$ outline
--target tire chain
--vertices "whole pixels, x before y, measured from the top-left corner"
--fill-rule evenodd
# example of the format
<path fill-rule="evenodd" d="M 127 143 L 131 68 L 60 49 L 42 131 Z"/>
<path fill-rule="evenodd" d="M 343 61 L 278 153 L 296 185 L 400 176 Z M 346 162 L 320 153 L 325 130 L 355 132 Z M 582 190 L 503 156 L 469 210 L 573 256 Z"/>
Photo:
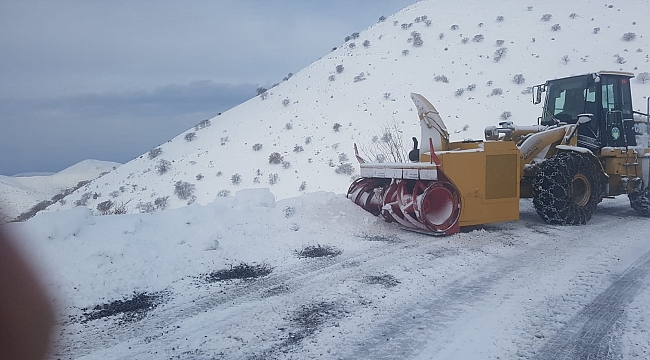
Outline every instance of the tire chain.
<path fill-rule="evenodd" d="M 601 201 L 602 187 L 598 170 L 593 162 L 584 155 L 576 153 L 561 153 L 546 160 L 540 167 L 532 183 L 533 203 L 537 212 L 543 220 L 550 224 L 569 225 L 575 225 L 586 224 L 590 219 L 597 205 Z M 575 174 L 584 174 L 591 184 L 591 195 L 587 204 L 582 207 L 575 204 L 570 193 Z"/>
<path fill-rule="evenodd" d="M 628 195 L 631 207 L 638 213 L 643 216 L 650 217 L 650 187 L 645 187 L 645 189 L 632 192 Z"/>

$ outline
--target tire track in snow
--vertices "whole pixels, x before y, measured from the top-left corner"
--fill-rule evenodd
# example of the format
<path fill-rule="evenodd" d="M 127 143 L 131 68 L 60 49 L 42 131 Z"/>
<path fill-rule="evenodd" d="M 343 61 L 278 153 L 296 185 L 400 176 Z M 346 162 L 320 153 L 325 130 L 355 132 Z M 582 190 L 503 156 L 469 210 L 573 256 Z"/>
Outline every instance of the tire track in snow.
<path fill-rule="evenodd" d="M 625 306 L 632 301 L 639 289 L 643 286 L 643 282 L 650 272 L 650 252 L 647 252 L 636 261 L 617 279 L 604 291 L 600 294 L 589 304 L 575 315 L 556 335 L 546 342 L 534 358 L 540 360 L 583 359 L 596 360 L 615 359 L 616 345 L 611 342 L 612 334 L 615 324 L 623 314 Z"/>

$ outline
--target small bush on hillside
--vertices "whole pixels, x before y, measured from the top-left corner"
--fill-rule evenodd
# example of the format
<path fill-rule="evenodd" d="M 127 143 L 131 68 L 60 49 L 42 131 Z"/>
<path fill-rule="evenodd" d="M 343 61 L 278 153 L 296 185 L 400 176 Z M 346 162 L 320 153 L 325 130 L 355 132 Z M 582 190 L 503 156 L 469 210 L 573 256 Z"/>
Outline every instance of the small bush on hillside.
<path fill-rule="evenodd" d="M 500 15 L 501 16 L 497 16 L 496 21 L 499 22 L 503 22 L 505 19 L 505 17 Z"/>
<path fill-rule="evenodd" d="M 551 29 L 553 31 L 557 31 L 561 30 L 561 28 L 560 24 L 557 23 L 553 25 L 552 24 Z"/>
<path fill-rule="evenodd" d="M 347 48 L 353 49 L 357 46 L 356 45 L 354 42 L 349 43 L 347 46 L 349 47 Z"/>
<path fill-rule="evenodd" d="M 533 10 L 533 6 L 527 6 L 527 11 L 532 11 Z"/>
<path fill-rule="evenodd" d="M 297 145 L 297 143 L 294 147 L 293 152 L 296 153 L 303 152 L 304 150 L 303 146 Z"/>
<path fill-rule="evenodd" d="M 366 80 L 365 74 L 362 71 L 360 74 L 354 77 L 354 81 L 355 83 Z"/>
<path fill-rule="evenodd" d="M 236 173 L 231 176 L 231 183 L 234 185 L 239 185 L 241 183 L 242 179 L 240 174 Z"/>
<path fill-rule="evenodd" d="M 599 27 L 595 27 L 592 32 L 594 33 L 592 34 L 598 34 L 600 30 L 600 29 Z"/>
<path fill-rule="evenodd" d="M 350 175 L 355 172 L 353 171 L 355 170 L 353 165 L 350 163 L 345 163 L 338 165 L 338 166 L 335 170 L 336 173 L 339 174 L 343 174 Z"/>
<path fill-rule="evenodd" d="M 258 151 L 262 149 L 263 145 L 261 143 L 257 143 L 253 145 L 252 148 L 254 151 Z"/>
<path fill-rule="evenodd" d="M 220 145 L 222 145 L 222 146 L 226 144 L 229 140 L 229 138 L 227 137 L 221 137 L 220 140 Z"/>
<path fill-rule="evenodd" d="M 628 33 L 624 33 L 622 37 L 624 41 L 631 41 L 635 39 L 636 38 L 636 34 L 632 32 L 626 32 Z"/>
<path fill-rule="evenodd" d="M 87 192 L 83 194 L 80 199 L 75 201 L 74 204 L 76 206 L 86 206 L 88 202 L 88 200 L 92 197 L 92 193 L 91 192 Z"/>
<path fill-rule="evenodd" d="M 477 26 L 479 27 L 483 27 L 484 23 L 482 22 L 480 22 L 480 24 L 479 22 Z"/>
<path fill-rule="evenodd" d="M 339 162 L 344 162 L 349 160 L 348 155 L 344 153 L 340 153 L 339 155 L 338 153 L 338 158 Z"/>
<path fill-rule="evenodd" d="M 434 81 L 439 82 L 447 83 L 449 82 L 448 78 L 444 75 L 437 75 L 434 77 Z"/>
<path fill-rule="evenodd" d="M 179 199 L 184 200 L 188 200 L 193 194 L 195 190 L 195 185 L 190 183 L 181 181 L 177 181 L 174 185 L 174 193 Z"/>
<path fill-rule="evenodd" d="M 644 84 L 648 81 L 650 80 L 650 73 L 647 72 L 637 73 L 637 81 L 642 83 Z"/>
<path fill-rule="evenodd" d="M 445 34 L 443 33 L 439 33 L 439 35 L 438 35 L 440 40 L 442 40 L 445 36 Z"/>
<path fill-rule="evenodd" d="M 492 88 L 491 96 L 493 96 L 502 95 L 503 93 L 502 89 L 500 88 L 494 88 L 493 90 Z"/>
<path fill-rule="evenodd" d="M 517 74 L 513 76 L 513 82 L 517 84 L 521 84 L 525 83 L 525 76 L 524 78 L 523 74 Z"/>
<path fill-rule="evenodd" d="M 497 49 L 494 54 L 493 59 L 496 62 L 500 62 L 501 59 L 507 54 L 508 50 L 508 48 L 504 47 L 500 47 L 502 48 Z"/>
<path fill-rule="evenodd" d="M 344 66 L 342 65 L 337 65 L 336 68 L 336 72 L 339 74 L 343 72 L 344 68 Z"/>
<path fill-rule="evenodd" d="M 200 173 L 196 175 L 196 180 L 199 181 L 200 181 L 205 177 Z"/>
<path fill-rule="evenodd" d="M 482 42 L 484 40 L 484 36 L 482 34 L 479 34 L 475 35 L 473 39 L 472 40 L 472 41 L 477 42 Z"/>
<path fill-rule="evenodd" d="M 467 86 L 466 89 L 468 91 L 474 91 L 476 88 L 476 84 L 471 84 Z"/>
<path fill-rule="evenodd" d="M 269 174 L 268 179 L 268 183 L 271 185 L 275 185 L 279 180 L 279 175 L 276 173 L 271 173 L 273 174 Z"/>
<path fill-rule="evenodd" d="M 305 191 L 306 187 L 306 181 L 302 181 L 300 186 L 299 187 L 299 191 Z"/>
<path fill-rule="evenodd" d="M 382 16 L 379 17 L 378 22 L 382 22 L 386 20 L 386 17 L 382 15 Z"/>
<path fill-rule="evenodd" d="M 218 197 L 226 197 L 230 196 L 230 190 L 222 189 L 224 190 L 220 190 L 217 194 Z"/>
<path fill-rule="evenodd" d="M 547 13 L 547 14 L 542 15 L 541 20 L 542 21 L 550 21 L 552 19 L 552 15 Z"/>
<path fill-rule="evenodd" d="M 368 40 L 364 40 L 363 42 L 363 46 L 366 48 L 368 48 L 370 45 L 370 41 Z"/>
<path fill-rule="evenodd" d="M 332 82 L 336 80 L 336 76 L 332 74 L 333 75 L 329 75 L 328 80 L 328 81 Z"/>
<path fill-rule="evenodd" d="M 167 207 L 169 198 L 169 196 L 165 196 L 163 197 L 159 197 L 154 200 L 154 204 L 158 209 L 163 210 Z"/>
<path fill-rule="evenodd" d="M 493 85 L 493 81 L 491 80 L 490 80 L 486 82 L 487 87 L 488 86 L 492 86 Z"/>
<path fill-rule="evenodd" d="M 413 46 L 416 47 L 421 47 L 423 44 L 423 40 L 419 37 L 415 38 L 413 38 Z"/>
<path fill-rule="evenodd" d="M 211 126 L 211 122 L 209 119 L 205 119 L 198 123 L 195 127 L 196 130 L 205 128 L 209 126 Z M 266 89 L 265 90 L 266 92 Z"/>
<path fill-rule="evenodd" d="M 500 116 L 501 119 L 506 120 L 512 116 L 512 113 L 509 111 L 504 111 Z"/>
<path fill-rule="evenodd" d="M 184 139 L 189 142 L 194 140 L 196 137 L 196 133 L 194 132 L 189 132 L 185 134 Z"/>
<path fill-rule="evenodd" d="M 144 202 L 146 203 L 141 202 L 136 205 L 136 209 L 137 209 L 142 213 L 151 213 L 155 211 L 156 210 L 156 206 L 151 202 Z"/>
<path fill-rule="evenodd" d="M 499 39 L 498 41 L 497 39 L 495 45 L 499 47 L 502 47 L 504 45 L 505 41 L 506 40 Z"/>
<path fill-rule="evenodd" d="M 454 95 L 458 97 L 462 96 L 465 90 L 464 88 L 459 88 L 455 91 Z"/>
<path fill-rule="evenodd" d="M 432 21 L 430 20 L 425 20 L 425 25 L 428 27 L 430 27 L 432 23 Z"/>
<path fill-rule="evenodd" d="M 355 32 L 351 34 L 351 38 L 354 39 L 355 39 L 359 38 L 360 34 L 357 32 Z"/>
<path fill-rule="evenodd" d="M 159 147 L 155 147 L 157 148 L 151 149 L 148 153 L 148 157 L 149 159 L 153 159 L 160 155 L 162 153 L 162 149 Z"/>
<path fill-rule="evenodd" d="M 406 56 L 411 52 L 407 49 L 403 49 L 405 50 L 402 50 L 402 55 Z"/>
<path fill-rule="evenodd" d="M 283 161 L 283 157 L 280 153 L 276 152 L 272 152 L 274 153 L 271 153 L 268 160 L 270 164 L 279 164 Z"/>
<path fill-rule="evenodd" d="M 463 44 L 467 44 L 469 42 L 469 38 L 468 37 L 464 37 L 463 39 L 462 37 L 461 43 Z"/>
<path fill-rule="evenodd" d="M 312 136 L 307 136 L 305 139 L 305 145 L 309 145 L 312 141 Z"/>
<path fill-rule="evenodd" d="M 110 197 L 115 198 L 119 197 L 121 193 L 120 192 L 116 190 L 117 191 L 113 191 L 108 194 Z"/>
<path fill-rule="evenodd" d="M 626 61 L 623 57 L 618 54 L 614 55 L 615 59 L 616 57 L 616 61 L 618 64 L 622 64 L 626 63 Z"/>
<path fill-rule="evenodd" d="M 259 97 L 263 100 L 265 100 L 268 96 L 268 92 L 264 92 L 260 94 Z"/>
<path fill-rule="evenodd" d="M 290 104 L 290 99 L 288 98 L 286 98 L 282 100 L 282 105 L 286 107 L 287 106 Z"/>
<path fill-rule="evenodd" d="M 287 130 L 291 130 L 293 129 L 293 125 L 290 123 L 286 123 L 284 128 Z"/>
<path fill-rule="evenodd" d="M 572 19 L 574 19 L 578 17 L 578 14 L 574 12 L 572 13 L 568 16 Z"/>
<path fill-rule="evenodd" d="M 333 126 L 333 130 L 336 132 L 339 132 L 342 125 L 339 123 L 335 123 Z"/>
<path fill-rule="evenodd" d="M 452 24 L 454 25 L 451 25 L 450 29 L 453 30 L 458 30 L 459 28 L 460 27 L 456 24 Z"/>
<path fill-rule="evenodd" d="M 282 167 L 285 169 L 289 169 L 287 168 L 291 167 L 291 162 L 284 160 L 286 161 L 282 161 Z"/>
<path fill-rule="evenodd" d="M 114 204 L 112 201 L 108 200 L 107 200 L 97 204 L 96 208 L 100 213 L 101 214 L 106 214 L 112 208 Z"/>
<path fill-rule="evenodd" d="M 391 96 L 391 93 L 389 92 L 387 92 L 383 94 L 384 98 L 384 99 L 389 100 Z"/>
<path fill-rule="evenodd" d="M 565 65 L 568 64 L 569 60 L 570 62 L 570 59 L 568 55 L 563 55 L 565 56 L 562 56 L 561 60 L 563 61 Z"/>
<path fill-rule="evenodd" d="M 171 168 L 171 162 L 168 161 L 164 159 L 161 159 L 155 167 L 158 174 L 161 175 L 162 175 L 168 172 Z"/>

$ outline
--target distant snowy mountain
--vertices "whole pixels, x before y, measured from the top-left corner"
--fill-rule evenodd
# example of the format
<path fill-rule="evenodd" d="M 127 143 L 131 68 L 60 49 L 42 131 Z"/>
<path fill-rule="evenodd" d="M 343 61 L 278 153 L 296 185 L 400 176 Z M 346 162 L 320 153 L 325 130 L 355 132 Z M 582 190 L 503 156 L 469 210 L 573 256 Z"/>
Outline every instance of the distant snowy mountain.
<path fill-rule="evenodd" d="M 55 205 L 53 209 L 69 208 L 83 202 L 91 209 L 106 201 L 128 204 L 130 211 L 155 211 L 165 200 L 169 207 L 177 208 L 193 202 L 205 204 L 244 188 L 268 187 L 280 199 L 320 190 L 345 193 L 358 168 L 352 149 L 355 142 L 364 148 L 372 147 L 373 139 L 381 141 L 383 127 L 395 123 L 401 128 L 405 148 L 411 148 L 410 137 L 419 135 L 419 122 L 409 94 L 416 91 L 428 98 L 439 110 L 454 140 L 483 137 L 483 128 L 500 122 L 503 112 L 510 112 L 509 120 L 519 124 L 534 124 L 542 109 L 531 104 L 530 87 L 552 78 L 603 70 L 629 71 L 636 74 L 650 71 L 648 38 L 650 5 L 646 0 L 630 0 L 609 5 L 580 0 L 570 2 L 551 0 L 531 5 L 517 0 L 507 0 L 497 3 L 486 1 L 422 1 L 389 16 L 351 38 L 336 49 L 271 89 L 262 97 L 256 97 L 176 137 L 149 154 L 144 154 L 76 192 L 65 205 Z M 650 94 L 650 85 L 635 80 L 633 84 L 634 110 L 646 111 L 646 94 Z M 269 163 L 273 153 L 276 160 L 277 164 Z"/>
<path fill-rule="evenodd" d="M 0 176 L 0 199 L 1 203 L 0 224 L 4 223 L 15 218 L 20 214 L 30 209 L 31 207 L 44 200 L 48 200 L 62 191 L 70 188 L 76 185 L 81 181 L 87 181 L 95 179 L 103 173 L 109 172 L 121 165 L 115 162 L 92 160 L 84 160 L 63 170 L 58 173 L 47 175 L 36 175 L 20 174 L 20 176 Z"/>

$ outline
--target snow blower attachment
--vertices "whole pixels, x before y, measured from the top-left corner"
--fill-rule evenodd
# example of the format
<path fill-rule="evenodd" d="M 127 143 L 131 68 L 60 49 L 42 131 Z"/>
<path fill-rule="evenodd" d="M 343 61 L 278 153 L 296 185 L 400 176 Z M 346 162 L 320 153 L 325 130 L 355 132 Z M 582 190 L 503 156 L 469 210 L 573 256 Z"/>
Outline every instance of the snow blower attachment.
<path fill-rule="evenodd" d="M 409 230 L 436 235 L 456 234 L 462 227 L 519 219 L 519 197 L 532 198 L 537 212 L 547 223 L 565 225 L 585 224 L 590 219 L 602 197 L 628 194 L 633 208 L 642 216 L 650 216 L 650 115 L 632 111 L 629 81 L 633 73 L 602 72 L 551 80 L 534 88 L 533 104 L 541 104 L 541 93 L 547 93 L 543 116 L 538 119 L 538 125 L 519 126 L 507 121 L 485 129 L 485 140 L 450 142 L 447 128 L 435 107 L 420 94 L 410 94 L 418 110 L 421 128 L 421 149 L 417 149 L 418 141 L 414 138 L 414 149 L 409 153 L 410 163 L 368 163 L 359 155 L 355 144 L 355 153 L 360 165 L 360 177 L 351 184 L 347 194 L 348 198 L 372 214 L 397 223 Z M 633 114 L 642 115 L 634 119 Z"/>

